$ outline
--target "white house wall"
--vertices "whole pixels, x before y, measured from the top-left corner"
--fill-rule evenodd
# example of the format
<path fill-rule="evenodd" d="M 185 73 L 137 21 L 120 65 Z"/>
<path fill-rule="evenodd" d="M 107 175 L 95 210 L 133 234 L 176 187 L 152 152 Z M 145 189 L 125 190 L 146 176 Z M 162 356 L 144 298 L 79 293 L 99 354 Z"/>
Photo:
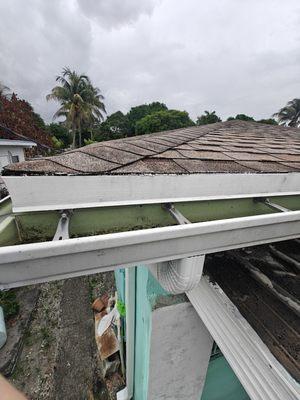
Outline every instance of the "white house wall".
<path fill-rule="evenodd" d="M 198 400 L 202 392 L 204 384 L 213 342 L 212 338 L 205 326 L 190 303 L 186 302 L 156 309 L 152 313 L 152 323 L 150 353 L 150 358 L 148 396 L 148 400 Z"/>
<path fill-rule="evenodd" d="M 0 171 L 7 165 L 11 163 L 11 160 L 10 155 L 14 156 L 18 156 L 20 162 L 25 160 L 23 147 L 13 146 L 0 146 Z"/>

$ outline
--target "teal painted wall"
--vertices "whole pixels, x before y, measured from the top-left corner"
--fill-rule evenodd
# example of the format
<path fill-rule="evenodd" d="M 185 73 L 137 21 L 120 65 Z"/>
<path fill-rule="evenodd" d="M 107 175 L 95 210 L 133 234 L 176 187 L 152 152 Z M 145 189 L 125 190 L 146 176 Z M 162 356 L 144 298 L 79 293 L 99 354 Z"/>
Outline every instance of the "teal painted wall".
<path fill-rule="evenodd" d="M 151 305 L 147 296 L 148 270 L 144 267 L 138 267 L 136 277 L 136 325 L 135 358 L 134 400 L 147 400 L 149 367 L 150 349 L 151 321 Z"/>
<path fill-rule="evenodd" d="M 208 369 L 204 388 L 200 400 L 250 400 L 249 396 L 248 396 L 243 387 L 234 373 L 224 356 L 220 355 L 221 356 L 212 357 L 210 361 Z"/>
<path fill-rule="evenodd" d="M 134 391 L 134 400 L 147 400 L 150 353 L 151 325 L 152 320 L 151 315 L 152 311 L 155 306 L 157 297 L 164 295 L 168 296 L 168 295 L 149 271 L 147 267 L 139 266 L 136 270 L 136 311 L 135 354 L 135 368 Z"/>
<path fill-rule="evenodd" d="M 135 360 L 134 383 L 134 396 L 133 400 L 147 400 L 150 353 L 151 325 L 152 320 L 151 315 L 152 311 L 161 300 L 162 297 L 166 298 L 171 296 L 163 289 L 145 266 L 139 266 L 136 270 L 135 281 L 136 299 L 135 314 L 136 318 L 135 333 Z M 225 358 L 222 354 L 211 357 L 207 373 L 204 389 L 200 400 L 250 400 L 247 394 Z M 125 301 L 125 269 L 120 269 L 115 272 L 117 290 L 122 301 Z"/>
<path fill-rule="evenodd" d="M 118 294 L 118 298 L 120 298 L 122 302 L 125 302 L 125 269 L 119 269 L 114 272 L 115 277 L 115 281 Z"/>

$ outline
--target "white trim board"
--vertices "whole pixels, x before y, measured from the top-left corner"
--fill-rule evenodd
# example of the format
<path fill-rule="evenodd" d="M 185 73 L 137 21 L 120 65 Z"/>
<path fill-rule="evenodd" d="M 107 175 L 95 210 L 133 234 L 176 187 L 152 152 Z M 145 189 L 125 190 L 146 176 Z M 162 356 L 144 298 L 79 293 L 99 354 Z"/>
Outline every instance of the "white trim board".
<path fill-rule="evenodd" d="M 174 202 L 254 197 L 265 197 L 285 195 L 300 195 L 300 173 L 283 173 L 281 174 L 201 174 L 179 175 L 121 175 L 73 176 L 28 176 L 12 177 L 4 176 L 3 179 L 11 196 L 14 212 L 24 212 L 109 206 Z"/>
<path fill-rule="evenodd" d="M 207 277 L 203 277 L 198 287 L 187 293 L 189 299 L 200 317 L 218 345 L 237 376 L 252 400 L 293 400 L 300 399 L 300 386 L 277 360 L 239 311 L 218 285 L 210 283 Z"/>
<path fill-rule="evenodd" d="M 101 235 L 48 242 L 37 243 L 0 247 L 0 289 L 47 281 L 55 279 L 60 279 L 112 270 L 122 267 L 129 267 L 141 264 L 145 265 L 192 256 L 217 252 L 238 248 L 300 237 L 300 211 L 292 211 L 272 214 L 197 223 Z"/>

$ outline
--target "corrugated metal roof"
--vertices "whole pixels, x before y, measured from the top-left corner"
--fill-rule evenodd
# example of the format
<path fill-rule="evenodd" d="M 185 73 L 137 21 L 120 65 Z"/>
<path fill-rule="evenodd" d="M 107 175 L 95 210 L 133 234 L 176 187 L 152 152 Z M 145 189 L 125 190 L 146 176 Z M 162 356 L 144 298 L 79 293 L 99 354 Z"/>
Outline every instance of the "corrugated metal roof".
<path fill-rule="evenodd" d="M 249 266 L 265 276 L 265 281 L 270 279 L 276 291 L 289 298 L 299 305 L 300 290 L 299 281 L 300 249 L 299 239 L 291 241 L 275 243 L 270 246 L 259 246 L 242 250 L 235 250 L 212 256 L 207 258 L 205 267 L 212 280 L 216 281 L 267 346 L 271 352 L 284 367 L 296 380 L 300 381 L 300 364 L 299 359 L 300 343 L 300 328 L 299 317 L 296 311 L 292 309 L 262 283 L 249 273 Z"/>
<path fill-rule="evenodd" d="M 254 173 L 265 172 L 276 173 L 300 171 L 300 129 L 240 121 L 229 121 L 203 126 L 198 126 L 115 140 L 92 144 L 76 150 L 69 151 L 57 156 L 10 165 L 5 168 L 5 174 L 137 174 L 152 173 L 156 174 L 173 173 L 177 174 L 202 173 L 242 173 L 249 172 Z"/>

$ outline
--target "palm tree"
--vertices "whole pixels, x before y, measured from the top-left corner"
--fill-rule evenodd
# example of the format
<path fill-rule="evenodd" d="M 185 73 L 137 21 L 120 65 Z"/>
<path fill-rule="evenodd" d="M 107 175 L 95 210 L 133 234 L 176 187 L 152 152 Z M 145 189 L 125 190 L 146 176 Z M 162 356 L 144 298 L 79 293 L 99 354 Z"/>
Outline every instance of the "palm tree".
<path fill-rule="evenodd" d="M 197 117 L 196 125 L 204 125 L 219 122 L 221 122 L 221 119 L 217 116 L 215 111 L 210 112 L 208 111 L 204 111 L 204 114 L 200 116 Z"/>
<path fill-rule="evenodd" d="M 300 99 L 295 98 L 287 103 L 287 105 L 279 110 L 277 113 L 273 114 L 274 115 L 272 116 L 277 118 L 280 125 L 283 125 L 291 127 L 299 127 L 300 123 Z"/>
<path fill-rule="evenodd" d="M 67 126 L 72 132 L 73 140 L 72 147 L 76 148 L 76 133 L 78 133 L 79 148 L 81 145 L 81 134 L 83 126 L 88 127 L 104 119 L 103 113 L 106 113 L 105 107 L 103 102 L 104 98 L 101 94 L 99 88 L 93 86 L 88 76 L 82 74 L 80 75 L 66 67 L 62 70 L 62 75 L 58 76 L 55 80 L 61 84 L 52 89 L 51 93 L 46 96 L 47 100 L 54 100 L 59 102 L 61 106 L 53 117 L 54 119 L 62 116 L 66 118 L 65 122 Z"/>

